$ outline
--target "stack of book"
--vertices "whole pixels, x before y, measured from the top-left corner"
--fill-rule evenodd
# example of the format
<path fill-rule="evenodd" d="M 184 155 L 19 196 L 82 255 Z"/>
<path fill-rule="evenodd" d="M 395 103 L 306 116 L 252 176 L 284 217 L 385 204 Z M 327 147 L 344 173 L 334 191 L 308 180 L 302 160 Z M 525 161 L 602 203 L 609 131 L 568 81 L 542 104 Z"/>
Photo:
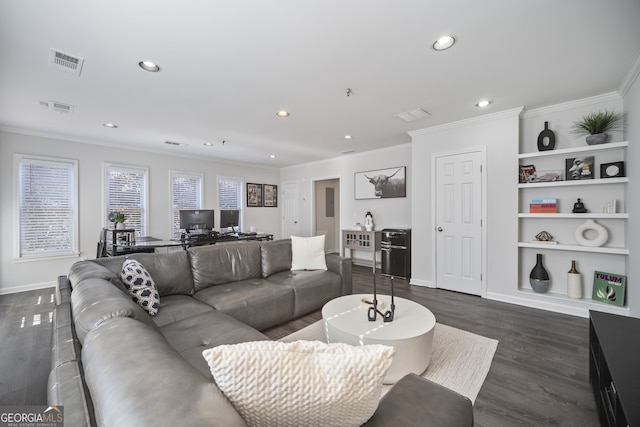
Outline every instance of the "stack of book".
<path fill-rule="evenodd" d="M 531 199 L 529 206 L 529 213 L 557 213 L 557 199 L 553 198 L 546 198 L 542 199 Z"/>

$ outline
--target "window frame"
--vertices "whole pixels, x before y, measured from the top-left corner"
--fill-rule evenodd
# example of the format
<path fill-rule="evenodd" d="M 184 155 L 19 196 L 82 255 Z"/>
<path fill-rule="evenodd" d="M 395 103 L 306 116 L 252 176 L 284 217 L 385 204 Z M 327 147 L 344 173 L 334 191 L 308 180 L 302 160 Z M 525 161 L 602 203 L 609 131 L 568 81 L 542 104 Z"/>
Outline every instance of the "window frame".
<path fill-rule="evenodd" d="M 178 170 L 170 170 L 169 176 L 170 210 L 169 214 L 170 218 L 170 235 L 174 237 L 179 237 L 180 233 L 180 228 L 174 228 L 174 215 L 176 209 L 191 209 L 193 208 L 181 207 L 174 207 L 174 197 L 173 186 L 175 177 L 198 178 L 199 180 L 199 192 L 198 196 L 199 206 L 192 209 L 203 209 L 204 201 L 204 174 L 200 173 L 182 171 Z"/>
<path fill-rule="evenodd" d="M 143 210 L 143 214 L 141 218 L 144 222 L 142 225 L 141 230 L 136 230 L 137 237 L 139 237 L 148 235 L 149 225 L 149 168 L 145 166 L 139 166 L 116 163 L 104 162 L 102 175 L 103 179 L 103 195 L 102 199 L 103 203 L 103 216 L 102 223 L 104 228 L 109 228 L 108 213 L 109 206 L 108 199 L 109 191 L 108 186 L 109 180 L 107 179 L 110 168 L 113 168 L 122 170 L 142 172 L 144 177 L 144 193 L 143 201 L 144 205 Z"/>
<path fill-rule="evenodd" d="M 80 256 L 79 245 L 79 209 L 78 160 L 76 159 L 14 153 L 14 222 L 15 226 L 14 245 L 14 257 L 16 261 L 27 261 L 76 257 Z M 71 192 L 73 225 L 72 226 L 71 249 L 66 251 L 50 250 L 39 253 L 31 253 L 23 254 L 22 239 L 22 235 L 23 229 L 21 221 L 21 201 L 23 194 L 23 190 L 21 187 L 21 165 L 25 163 L 32 164 L 51 164 L 60 166 L 65 165 L 71 172 L 71 177 L 73 181 L 68 189 Z"/>
<path fill-rule="evenodd" d="M 225 175 L 217 175 L 217 187 L 218 197 L 217 203 L 219 211 L 217 217 L 218 223 L 220 226 L 220 211 L 227 208 L 223 208 L 220 202 L 221 202 L 220 181 L 223 180 L 234 181 L 239 183 L 239 190 L 238 207 L 233 209 L 237 209 L 240 211 L 239 216 L 239 222 L 238 229 L 243 231 L 244 215 L 244 203 L 245 195 L 244 188 L 245 182 L 244 178 Z M 220 231 L 223 229 L 219 227 Z"/>

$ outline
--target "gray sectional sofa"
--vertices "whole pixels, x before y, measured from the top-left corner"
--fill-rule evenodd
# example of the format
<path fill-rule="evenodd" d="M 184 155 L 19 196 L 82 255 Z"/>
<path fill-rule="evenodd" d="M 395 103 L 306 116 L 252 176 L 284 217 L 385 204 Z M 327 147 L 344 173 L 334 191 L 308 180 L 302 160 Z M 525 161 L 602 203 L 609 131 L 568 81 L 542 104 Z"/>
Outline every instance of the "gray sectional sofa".
<path fill-rule="evenodd" d="M 78 262 L 71 267 L 69 274 L 58 278 L 58 303 L 54 309 L 50 376 L 48 387 L 48 405 L 64 405 L 65 426 L 246 426 L 244 421 L 217 387 L 202 353 L 204 349 L 219 345 L 269 339 L 260 331 L 320 309 L 328 300 L 351 293 L 351 260 L 337 255 L 326 255 L 327 271 L 291 271 L 291 243 L 288 239 L 269 242 L 249 242 L 191 248 L 186 251 L 158 254 L 137 254 Z M 389 392 L 370 421 L 370 425 L 408 425 L 424 416 L 415 406 L 428 400 L 431 388 L 437 386 L 418 377 L 408 377 Z M 137 259 L 146 268 L 157 285 L 160 297 L 160 309 L 155 317 L 149 316 L 128 294 L 120 278 L 122 265 L 126 257 Z M 418 390 L 411 399 L 401 394 L 394 400 L 398 387 L 401 391 Z M 471 407 L 465 403 L 464 413 L 467 421 Z"/>

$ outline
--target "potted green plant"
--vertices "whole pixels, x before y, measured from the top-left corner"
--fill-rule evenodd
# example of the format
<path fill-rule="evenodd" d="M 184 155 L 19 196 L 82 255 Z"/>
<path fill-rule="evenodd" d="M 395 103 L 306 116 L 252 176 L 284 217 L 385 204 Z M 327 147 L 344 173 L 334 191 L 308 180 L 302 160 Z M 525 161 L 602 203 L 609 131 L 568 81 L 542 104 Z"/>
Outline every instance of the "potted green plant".
<path fill-rule="evenodd" d="M 618 130 L 622 130 L 624 126 L 624 114 L 613 111 L 604 110 L 583 115 L 579 120 L 575 121 L 572 127 L 572 133 L 579 135 L 587 135 L 586 139 L 587 145 L 594 145 L 608 142 L 608 131 Z"/>
<path fill-rule="evenodd" d="M 114 217 L 114 220 L 116 224 L 116 229 L 122 229 L 125 227 L 124 224 L 126 217 L 124 213 L 118 212 L 117 212 Z"/>

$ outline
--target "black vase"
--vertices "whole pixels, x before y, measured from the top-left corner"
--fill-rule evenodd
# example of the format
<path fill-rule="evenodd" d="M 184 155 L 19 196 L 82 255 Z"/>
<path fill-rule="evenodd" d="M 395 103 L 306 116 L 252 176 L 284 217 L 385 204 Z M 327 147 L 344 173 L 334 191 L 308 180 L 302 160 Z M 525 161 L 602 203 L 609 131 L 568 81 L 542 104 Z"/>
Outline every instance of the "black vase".
<path fill-rule="evenodd" d="M 539 293 L 543 293 L 547 292 L 550 283 L 550 279 L 549 275 L 542 262 L 542 254 L 536 254 L 537 259 L 536 264 L 532 270 L 529 277 L 529 281 L 532 288 L 535 292 Z"/>

